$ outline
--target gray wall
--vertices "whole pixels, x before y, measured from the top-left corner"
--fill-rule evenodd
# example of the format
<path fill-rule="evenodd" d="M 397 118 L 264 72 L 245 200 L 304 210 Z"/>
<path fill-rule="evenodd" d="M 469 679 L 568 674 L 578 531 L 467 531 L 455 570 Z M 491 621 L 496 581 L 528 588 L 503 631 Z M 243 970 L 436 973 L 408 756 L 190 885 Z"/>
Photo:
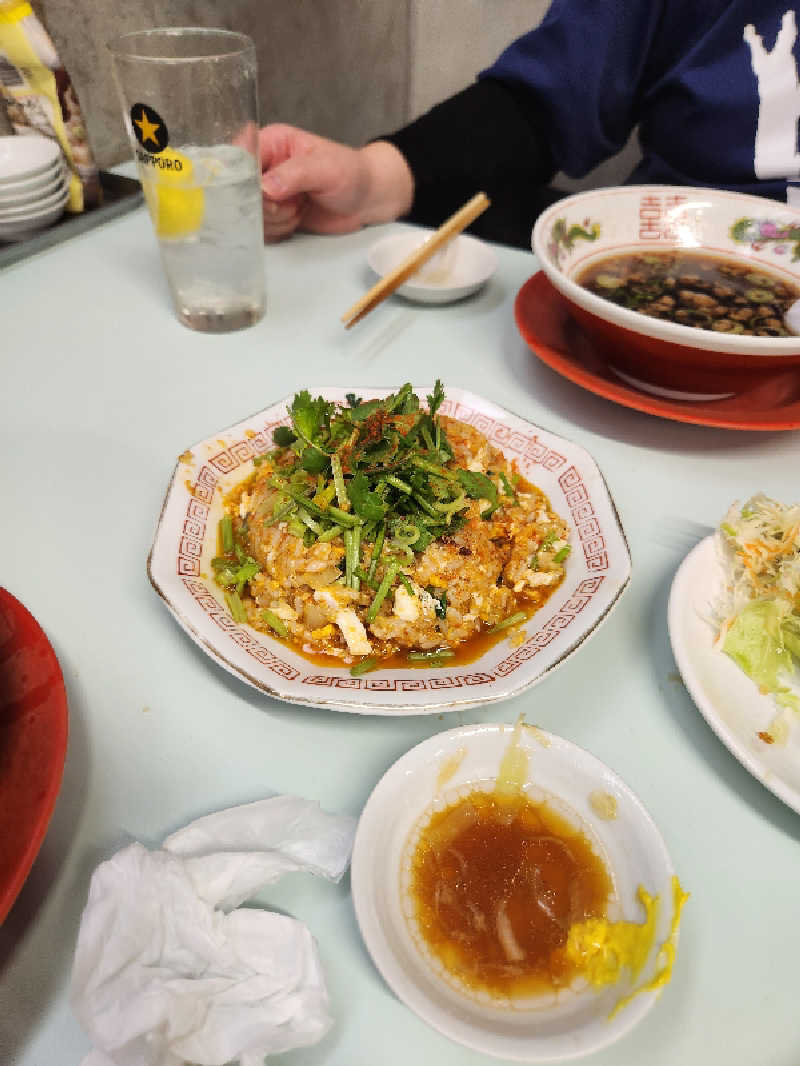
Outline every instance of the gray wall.
<path fill-rule="evenodd" d="M 409 31 L 410 5 L 404 0 L 131 0 L 125 5 L 116 0 L 34 0 L 34 9 L 43 18 L 77 90 L 95 154 L 102 167 L 130 156 L 112 76 L 106 42 L 121 32 L 161 25 L 209 25 L 245 32 L 254 38 L 258 58 L 262 123 L 277 119 L 310 127 L 319 133 L 355 143 L 402 123 L 409 111 Z"/>
<path fill-rule="evenodd" d="M 493 62 L 512 40 L 537 25 L 549 6 L 549 0 L 411 0 L 411 19 L 410 110 L 412 115 L 419 114 L 447 95 L 461 89 L 481 70 Z"/>
<path fill-rule="evenodd" d="M 34 6 L 46 24 L 78 91 L 95 154 L 102 167 L 130 157 L 105 42 L 121 32 L 160 25 L 206 25 L 238 30 L 254 38 L 258 57 L 262 122 L 281 120 L 354 144 L 394 128 L 472 80 L 515 37 L 536 25 L 549 5 L 549 0 L 130 0 L 125 6 L 117 0 L 33 0 Z M 580 182 L 560 178 L 557 184 L 571 188 L 614 183 L 630 171 L 638 154 L 633 142 L 620 156 Z"/>

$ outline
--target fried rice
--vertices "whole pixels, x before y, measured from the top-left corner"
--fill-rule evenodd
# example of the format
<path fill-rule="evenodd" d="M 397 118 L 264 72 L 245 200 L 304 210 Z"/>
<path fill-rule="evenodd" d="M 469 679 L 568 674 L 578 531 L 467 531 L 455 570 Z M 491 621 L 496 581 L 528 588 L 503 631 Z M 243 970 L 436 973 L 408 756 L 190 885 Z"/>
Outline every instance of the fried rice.
<path fill-rule="evenodd" d="M 372 566 L 375 541 L 360 546 L 360 573 L 374 577 L 351 588 L 344 581 L 346 551 L 343 533 L 311 542 L 291 520 L 274 520 L 281 498 L 276 482 L 292 458 L 287 447 L 268 454 L 250 477 L 230 494 L 224 503 L 235 537 L 258 568 L 242 588 L 241 603 L 247 623 L 274 636 L 276 630 L 305 655 L 328 655 L 348 664 L 370 657 L 380 661 L 406 651 L 432 652 L 454 649 L 507 619 L 523 621 L 541 606 L 563 579 L 570 544 L 567 522 L 554 513 L 544 492 L 522 479 L 514 461 L 510 461 L 475 428 L 443 415 L 438 420 L 453 453 L 444 468 L 485 474 L 497 488 L 497 502 L 492 510 L 487 499 L 470 499 L 459 514 L 459 522 L 416 554 L 407 549 L 395 583 L 369 618 L 378 585 L 386 573 L 388 555 Z M 404 432 L 414 416 L 400 413 L 392 418 L 393 429 Z"/>

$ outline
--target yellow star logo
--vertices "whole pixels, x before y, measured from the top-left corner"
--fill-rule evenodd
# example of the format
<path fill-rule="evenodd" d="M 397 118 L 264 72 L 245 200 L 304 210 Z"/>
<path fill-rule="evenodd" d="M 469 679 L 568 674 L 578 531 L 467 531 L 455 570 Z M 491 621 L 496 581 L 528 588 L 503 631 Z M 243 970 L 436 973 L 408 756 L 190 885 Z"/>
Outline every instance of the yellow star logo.
<path fill-rule="evenodd" d="M 160 124 L 151 122 L 147 117 L 146 113 L 142 109 L 141 117 L 134 120 L 135 124 L 140 127 L 142 142 L 151 141 L 158 147 L 159 143 L 155 135 L 160 128 Z"/>

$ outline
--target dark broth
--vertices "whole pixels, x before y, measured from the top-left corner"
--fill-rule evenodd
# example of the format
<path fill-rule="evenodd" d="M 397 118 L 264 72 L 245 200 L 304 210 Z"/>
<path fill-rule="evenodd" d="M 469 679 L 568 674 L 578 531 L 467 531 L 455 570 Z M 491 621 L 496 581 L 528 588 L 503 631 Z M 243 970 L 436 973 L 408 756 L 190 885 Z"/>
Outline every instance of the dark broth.
<path fill-rule="evenodd" d="M 789 306 L 800 297 L 800 288 L 747 261 L 689 252 L 648 252 L 611 256 L 590 265 L 576 279 L 579 284 L 598 296 L 635 311 L 679 324 L 726 333 L 771 337 L 785 337 L 795 335 L 785 324 L 784 315 Z"/>

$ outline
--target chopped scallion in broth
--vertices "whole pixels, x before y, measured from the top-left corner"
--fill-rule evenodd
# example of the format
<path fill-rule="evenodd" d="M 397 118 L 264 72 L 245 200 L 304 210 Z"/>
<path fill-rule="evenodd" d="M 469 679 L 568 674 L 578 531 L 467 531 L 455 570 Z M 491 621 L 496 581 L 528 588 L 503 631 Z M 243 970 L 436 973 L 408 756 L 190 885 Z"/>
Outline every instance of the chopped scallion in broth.
<path fill-rule="evenodd" d="M 746 260 L 681 251 L 639 253 L 609 256 L 590 265 L 575 280 L 596 295 L 629 309 L 675 323 L 734 335 L 741 334 L 765 337 L 785 337 L 794 335 L 784 321 L 785 312 L 800 296 L 800 288 L 777 274 Z"/>

